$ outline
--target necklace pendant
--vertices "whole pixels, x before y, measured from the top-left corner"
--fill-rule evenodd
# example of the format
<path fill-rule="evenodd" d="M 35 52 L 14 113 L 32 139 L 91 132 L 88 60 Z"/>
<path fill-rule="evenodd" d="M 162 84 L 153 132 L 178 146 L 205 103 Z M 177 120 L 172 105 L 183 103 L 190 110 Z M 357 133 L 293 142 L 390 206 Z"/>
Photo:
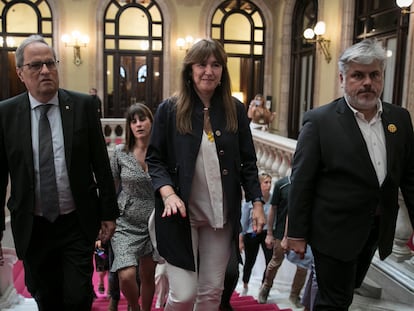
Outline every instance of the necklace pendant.
<path fill-rule="evenodd" d="M 214 142 L 214 136 L 212 132 L 213 131 L 209 131 L 207 134 L 207 137 L 210 142 Z"/>

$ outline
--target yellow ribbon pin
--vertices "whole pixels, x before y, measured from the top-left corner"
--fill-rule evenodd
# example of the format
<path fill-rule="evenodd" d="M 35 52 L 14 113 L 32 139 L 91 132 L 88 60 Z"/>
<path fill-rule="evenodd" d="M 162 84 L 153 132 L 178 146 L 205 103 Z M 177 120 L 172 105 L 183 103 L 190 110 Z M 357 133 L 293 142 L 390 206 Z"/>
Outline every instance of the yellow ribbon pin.
<path fill-rule="evenodd" d="M 397 130 L 397 128 L 395 124 L 389 124 L 387 128 L 390 133 L 395 133 Z"/>

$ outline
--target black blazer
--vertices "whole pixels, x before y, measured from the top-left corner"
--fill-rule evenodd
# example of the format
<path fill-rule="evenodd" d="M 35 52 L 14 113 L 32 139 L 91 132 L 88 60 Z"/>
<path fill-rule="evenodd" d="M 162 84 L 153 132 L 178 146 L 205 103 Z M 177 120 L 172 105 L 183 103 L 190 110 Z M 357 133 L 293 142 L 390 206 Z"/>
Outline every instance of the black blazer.
<path fill-rule="evenodd" d="M 113 180 L 105 142 L 102 133 L 101 124 L 97 114 L 95 102 L 91 96 L 70 91 L 59 89 L 58 94 L 63 130 L 66 161 L 70 184 L 76 207 L 76 212 L 83 230 L 88 238 L 92 241 L 96 239 L 102 220 L 115 220 L 118 214 L 118 210 Z M 33 163 L 33 154 L 31 136 L 31 113 L 28 92 L 0 102 L 0 204 L 4 205 L 9 173 L 11 182 L 11 195 L 7 203 L 10 212 L 13 235 L 17 254 L 21 260 L 24 256 L 31 237 L 35 199 L 35 181 Z M 0 208 L 0 230 L 5 230 L 5 210 Z"/>
<path fill-rule="evenodd" d="M 304 115 L 303 124 L 294 157 L 292 169 L 292 184 L 290 189 L 288 233 L 289 237 L 304 237 L 316 250 L 342 260 L 352 259 L 361 251 L 368 237 L 377 207 L 380 206 L 382 215 L 380 223 L 379 244 L 379 253 L 382 260 L 391 253 L 398 211 L 398 191 L 400 187 L 410 216 L 411 223 L 414 224 L 414 142 L 413 129 L 409 113 L 405 109 L 383 102 L 382 123 L 385 135 L 387 158 L 387 172 L 385 180 L 380 186 L 363 137 L 351 110 L 347 105 L 343 97 L 325 106 L 309 111 Z"/>
<path fill-rule="evenodd" d="M 156 228 L 157 246 L 161 255 L 170 263 L 188 270 L 195 270 L 191 239 L 191 231 L 188 217 L 184 218 L 178 215 L 161 218 L 164 207 L 158 189 L 165 185 L 172 185 L 188 209 L 188 203 L 197 155 L 200 147 L 203 129 L 203 105 L 199 99 L 194 103 L 192 118 L 192 133 L 184 135 L 178 134 L 176 130 L 176 118 L 175 103 L 173 99 L 168 99 L 159 105 L 155 116 L 151 139 L 147 152 L 147 162 L 156 194 Z M 212 129 L 214 134 L 221 174 L 221 180 L 225 199 L 228 209 L 228 221 L 232 224 L 234 240 L 238 241 L 241 207 L 241 186 L 243 186 L 247 202 L 261 196 L 261 192 L 256 163 L 256 155 L 244 105 L 235 100 L 238 120 L 238 131 L 234 134 L 225 129 L 226 123 L 223 104 L 215 97 L 209 110 Z"/>

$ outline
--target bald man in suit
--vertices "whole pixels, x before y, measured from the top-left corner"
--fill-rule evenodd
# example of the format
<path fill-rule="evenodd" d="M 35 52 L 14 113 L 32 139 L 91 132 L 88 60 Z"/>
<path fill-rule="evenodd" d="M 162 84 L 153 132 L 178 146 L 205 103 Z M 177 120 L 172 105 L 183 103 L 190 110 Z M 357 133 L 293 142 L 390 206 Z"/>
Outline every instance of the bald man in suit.
<path fill-rule="evenodd" d="M 106 147 L 96 106 L 92 96 L 65 90 L 59 88 L 58 65 L 55 52 L 41 36 L 33 35 L 24 40 L 16 51 L 16 67 L 17 74 L 26 87 L 27 92 L 0 102 L 0 203 L 4 204 L 8 182 L 10 176 L 11 192 L 7 205 L 10 211 L 13 236 L 18 257 L 23 260 L 27 288 L 36 301 L 40 311 L 59 310 L 90 310 L 93 299 L 92 275 L 93 271 L 93 252 L 96 238 L 99 233 L 102 240 L 108 240 L 113 234 L 118 213 L 115 190 Z M 41 195 L 39 158 L 44 147 L 39 145 L 40 111 L 45 104 L 49 107 L 46 113 L 50 126 L 51 137 L 49 145 L 53 145 L 52 163 L 55 172 L 53 182 L 55 191 L 51 191 L 46 195 Z M 50 197 L 56 197 L 54 215 L 50 218 L 45 210 L 49 203 L 45 203 Z M 0 239 L 5 228 L 5 210 L 0 208 Z"/>

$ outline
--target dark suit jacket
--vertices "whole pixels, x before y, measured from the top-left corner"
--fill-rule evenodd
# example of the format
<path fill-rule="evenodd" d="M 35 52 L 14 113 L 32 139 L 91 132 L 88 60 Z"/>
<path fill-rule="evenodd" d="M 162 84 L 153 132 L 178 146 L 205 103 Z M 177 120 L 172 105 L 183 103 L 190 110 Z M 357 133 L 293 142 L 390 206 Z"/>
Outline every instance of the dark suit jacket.
<path fill-rule="evenodd" d="M 101 220 L 115 220 L 118 214 L 118 210 L 113 180 L 106 147 L 94 102 L 91 96 L 60 89 L 58 93 L 63 130 L 67 171 L 79 221 L 88 239 L 95 240 L 99 229 Z M 33 154 L 31 136 L 31 114 L 28 94 L 24 93 L 14 97 L 0 102 L 0 204 L 4 205 L 9 173 L 11 182 L 11 196 L 7 203 L 11 216 L 11 223 L 17 254 L 21 260 L 24 256 L 31 236 L 35 198 L 35 180 L 33 164 Z M 5 230 L 5 214 L 3 206 L 0 210 L 0 230 Z"/>
<path fill-rule="evenodd" d="M 304 237 L 314 248 L 323 253 L 339 259 L 348 260 L 354 258 L 362 249 L 368 237 L 377 207 L 381 208 L 382 217 L 380 222 L 379 245 L 379 253 L 382 260 L 391 253 L 398 211 L 398 190 L 401 189 L 410 217 L 411 223 L 414 224 L 414 144 L 413 129 L 409 113 L 403 108 L 383 102 L 382 124 L 384 129 L 387 155 L 387 172 L 385 180 L 380 186 L 363 137 L 351 110 L 347 105 L 343 97 L 325 106 L 309 111 L 304 115 L 303 126 L 298 141 L 292 168 L 292 182 L 289 198 L 289 208 L 288 237 Z"/>
<path fill-rule="evenodd" d="M 157 246 L 160 253 L 168 262 L 185 269 L 195 270 L 191 239 L 191 233 L 189 219 L 176 215 L 169 217 L 161 218 L 164 206 L 157 189 L 165 185 L 172 185 L 187 207 L 190 195 L 196 160 L 201 142 L 203 127 L 203 105 L 199 99 L 194 105 L 192 120 L 193 133 L 184 135 L 178 134 L 176 130 L 176 117 L 174 100 L 169 99 L 160 104 L 155 116 L 151 139 L 146 158 L 156 194 L 156 224 Z M 228 221 L 233 225 L 233 237 L 237 242 L 240 225 L 241 201 L 241 184 L 245 192 L 247 202 L 261 196 L 261 192 L 256 164 L 256 155 L 245 109 L 243 105 L 237 100 L 238 132 L 232 133 L 225 129 L 226 121 L 223 106 L 218 99 L 213 99 L 209 110 L 212 129 L 215 134 L 215 141 L 219 160 L 224 198 L 228 208 Z"/>

